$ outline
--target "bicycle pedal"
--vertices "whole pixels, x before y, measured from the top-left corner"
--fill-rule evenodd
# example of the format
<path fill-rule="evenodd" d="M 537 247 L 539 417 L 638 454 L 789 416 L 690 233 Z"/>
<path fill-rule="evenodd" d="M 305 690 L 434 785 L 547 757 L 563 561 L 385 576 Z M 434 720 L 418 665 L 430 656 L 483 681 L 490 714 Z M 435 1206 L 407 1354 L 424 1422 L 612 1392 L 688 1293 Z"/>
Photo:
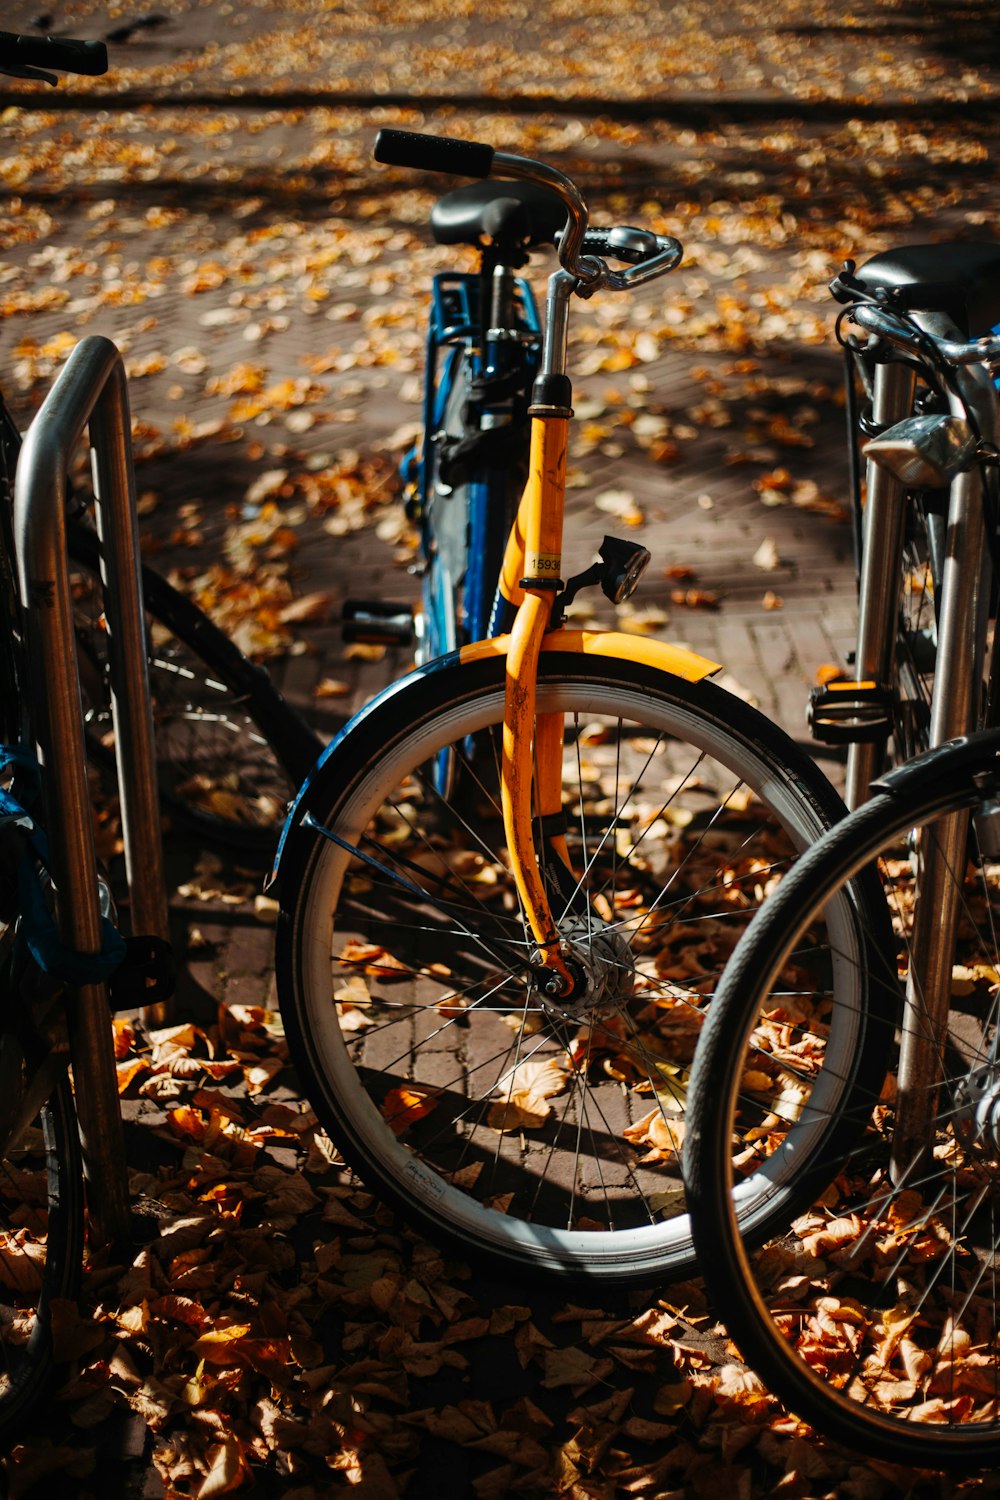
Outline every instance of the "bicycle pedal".
<path fill-rule="evenodd" d="M 807 709 L 807 724 L 814 739 L 827 744 L 871 743 L 886 738 L 892 731 L 892 694 L 873 681 L 841 680 L 811 689 Z"/>
<path fill-rule="evenodd" d="M 344 602 L 341 619 L 342 637 L 345 642 L 391 646 L 412 646 L 415 638 L 415 628 L 412 608 L 405 604 L 380 601 L 348 599 Z"/>

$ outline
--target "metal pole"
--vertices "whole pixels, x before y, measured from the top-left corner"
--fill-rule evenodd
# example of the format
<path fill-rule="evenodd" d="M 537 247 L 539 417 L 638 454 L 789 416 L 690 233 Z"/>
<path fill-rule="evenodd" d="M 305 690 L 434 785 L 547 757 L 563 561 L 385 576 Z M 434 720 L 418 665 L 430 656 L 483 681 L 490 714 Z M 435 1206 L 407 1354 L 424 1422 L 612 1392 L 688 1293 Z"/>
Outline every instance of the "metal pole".
<path fill-rule="evenodd" d="M 131 543 L 133 570 L 138 567 L 128 411 L 121 357 L 111 341 L 91 336 L 76 347 L 32 424 L 20 455 L 15 486 L 14 527 L 20 588 L 25 608 L 28 656 L 34 667 L 31 680 L 32 720 L 40 759 L 60 936 L 64 943 L 83 953 L 98 953 L 101 946 L 100 911 L 65 537 L 64 485 L 71 455 L 91 417 L 105 529 L 118 538 L 110 546 L 119 567 Z M 107 999 L 104 985 L 87 985 L 77 990 L 69 1006 L 71 1054 L 94 1240 L 100 1244 L 128 1233 L 129 1223 L 128 1183 Z M 113 570 L 105 580 L 116 665 L 116 697 L 129 700 L 149 731 L 132 740 L 136 722 L 114 709 L 123 818 L 131 848 L 126 859 L 133 873 L 153 874 L 140 906 L 159 877 L 162 893 L 161 917 L 155 917 L 155 898 L 141 908 L 152 932 L 166 932 L 166 904 L 158 826 L 149 834 L 148 803 L 156 800 L 151 723 L 140 598 L 129 582 L 130 569 L 124 565 L 122 590 Z M 141 673 L 137 669 L 134 650 L 120 651 L 128 641 L 140 643 Z M 135 809 L 136 787 L 142 783 L 139 812 Z M 129 510 L 133 529 L 119 518 Z M 134 759 L 126 775 L 120 769 Z"/>
<path fill-rule="evenodd" d="M 106 610 L 110 649 L 112 704 L 127 881 L 130 895 L 132 932 L 169 939 L 168 917 L 142 595 L 141 566 L 134 471 L 131 459 L 131 426 L 125 370 L 120 357 L 114 364 L 88 424 L 93 451 L 98 528 L 102 544 Z M 170 1017 L 172 1006 L 165 1001 L 142 1010 L 146 1025 L 164 1025 Z"/>

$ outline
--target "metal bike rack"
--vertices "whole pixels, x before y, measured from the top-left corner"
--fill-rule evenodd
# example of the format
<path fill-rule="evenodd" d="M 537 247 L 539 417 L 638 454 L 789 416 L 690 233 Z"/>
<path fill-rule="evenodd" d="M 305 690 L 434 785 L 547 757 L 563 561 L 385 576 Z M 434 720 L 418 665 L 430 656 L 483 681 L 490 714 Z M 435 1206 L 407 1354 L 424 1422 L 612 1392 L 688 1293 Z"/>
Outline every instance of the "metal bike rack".
<path fill-rule="evenodd" d="M 25 611 L 33 727 L 40 759 L 60 938 L 71 949 L 90 955 L 101 951 L 101 919 L 65 531 L 65 475 L 85 427 L 89 430 L 102 550 L 120 800 L 133 931 L 167 938 L 168 925 L 143 616 L 135 482 L 131 456 L 131 425 L 123 361 L 117 347 L 105 337 L 90 336 L 76 346 L 31 425 L 18 461 L 15 489 L 14 526 L 20 588 Z M 94 1238 L 105 1243 L 127 1232 L 129 1221 L 128 1183 L 106 988 L 102 983 L 79 987 L 69 1009 L 70 1044 Z"/>

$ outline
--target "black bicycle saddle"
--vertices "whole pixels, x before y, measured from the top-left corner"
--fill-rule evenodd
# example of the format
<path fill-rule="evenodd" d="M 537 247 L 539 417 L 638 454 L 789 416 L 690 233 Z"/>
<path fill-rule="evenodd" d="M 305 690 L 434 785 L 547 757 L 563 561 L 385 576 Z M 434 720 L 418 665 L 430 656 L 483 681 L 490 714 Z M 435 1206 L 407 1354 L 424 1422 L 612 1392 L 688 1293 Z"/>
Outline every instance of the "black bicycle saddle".
<path fill-rule="evenodd" d="M 553 193 L 534 184 L 508 181 L 484 181 L 462 186 L 442 196 L 432 208 L 430 223 L 435 241 L 440 244 L 478 244 L 485 236 L 495 242 L 518 244 L 530 248 L 554 243 L 557 234 L 565 227 L 567 216 L 565 207 Z"/>
<path fill-rule="evenodd" d="M 881 253 L 866 263 L 855 273 L 857 281 L 872 291 L 882 288 L 894 291 L 905 307 L 912 311 L 945 312 L 967 337 L 980 337 L 1000 325 L 1000 244 L 974 242 L 914 245 Z"/>

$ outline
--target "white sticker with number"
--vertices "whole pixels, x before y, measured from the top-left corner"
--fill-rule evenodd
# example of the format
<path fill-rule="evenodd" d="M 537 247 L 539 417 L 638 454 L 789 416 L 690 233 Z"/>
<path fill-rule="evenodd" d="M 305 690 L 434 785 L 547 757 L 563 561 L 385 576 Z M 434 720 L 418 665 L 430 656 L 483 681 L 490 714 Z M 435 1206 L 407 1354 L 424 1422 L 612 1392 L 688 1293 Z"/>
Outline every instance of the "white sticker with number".
<path fill-rule="evenodd" d="M 552 554 L 528 553 L 525 559 L 525 571 L 527 577 L 559 578 L 561 567 L 561 556 Z"/>

